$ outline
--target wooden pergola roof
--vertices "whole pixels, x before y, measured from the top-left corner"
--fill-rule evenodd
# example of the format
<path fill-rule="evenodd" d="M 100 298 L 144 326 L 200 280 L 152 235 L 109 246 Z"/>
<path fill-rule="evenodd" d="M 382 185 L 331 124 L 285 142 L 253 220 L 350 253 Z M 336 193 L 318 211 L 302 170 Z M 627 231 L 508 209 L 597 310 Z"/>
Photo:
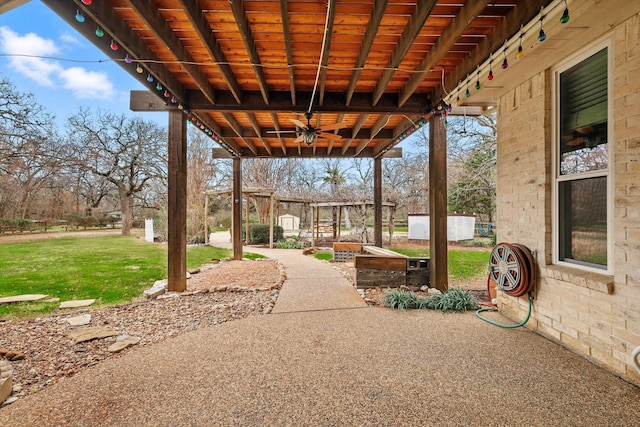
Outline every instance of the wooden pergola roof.
<path fill-rule="evenodd" d="M 424 0 L 413 2 L 401 0 L 81 0 L 42 0 L 47 5 L 147 87 L 149 91 L 132 94 L 132 108 L 139 110 L 183 109 L 191 121 L 236 157 L 344 157 L 348 156 L 379 157 L 422 124 L 447 92 L 474 73 L 475 69 L 546 6 L 551 0 Z M 312 111 L 311 127 L 329 129 L 308 145 L 298 140 L 302 130 L 291 119 L 306 123 L 304 114 Z M 97 27 L 103 28 L 104 37 L 95 35 Z M 86 19 L 81 23 L 75 19 L 79 12 Z M 341 123 L 345 128 L 334 129 L 333 123 Z"/>

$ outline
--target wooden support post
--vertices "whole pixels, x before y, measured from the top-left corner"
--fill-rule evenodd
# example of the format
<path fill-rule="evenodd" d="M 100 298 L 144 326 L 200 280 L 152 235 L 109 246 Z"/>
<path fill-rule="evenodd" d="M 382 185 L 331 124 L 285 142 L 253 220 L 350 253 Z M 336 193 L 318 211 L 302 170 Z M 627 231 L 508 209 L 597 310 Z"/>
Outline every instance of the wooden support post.
<path fill-rule="evenodd" d="M 205 245 L 207 245 L 209 241 L 208 230 L 208 207 L 209 197 L 205 192 L 204 216 L 204 241 Z"/>
<path fill-rule="evenodd" d="M 243 254 L 241 233 L 242 227 L 242 185 L 241 162 L 241 158 L 237 157 L 233 157 L 233 183 L 232 206 L 232 234 L 233 254 L 234 260 L 242 260 Z"/>
<path fill-rule="evenodd" d="M 382 157 L 376 157 L 374 160 L 374 245 L 378 247 L 382 247 Z"/>
<path fill-rule="evenodd" d="M 269 248 L 273 248 L 274 238 L 274 194 L 270 192 L 270 210 L 269 214 L 270 222 L 270 229 L 269 244 Z"/>
<path fill-rule="evenodd" d="M 316 243 L 315 234 L 315 210 L 312 206 L 311 209 L 311 222 L 310 226 L 311 234 L 311 247 L 315 247 L 315 241 Z"/>
<path fill-rule="evenodd" d="M 341 206 L 339 206 L 338 211 L 338 224 L 337 237 L 337 241 L 340 242 L 341 235 L 341 231 L 342 215 L 343 207 Z"/>
<path fill-rule="evenodd" d="M 250 242 L 250 197 L 248 194 L 246 197 L 245 218 L 245 243 L 248 245 Z"/>
<path fill-rule="evenodd" d="M 443 291 L 448 290 L 448 273 L 447 222 L 447 150 L 446 131 L 443 120 L 434 115 L 430 118 L 429 125 L 429 193 L 430 235 L 430 264 L 431 286 Z"/>
<path fill-rule="evenodd" d="M 167 287 L 168 291 L 179 292 L 186 290 L 186 224 L 187 184 L 187 154 L 186 120 L 185 115 L 179 110 L 173 110 L 169 112 L 168 135 L 168 215 L 168 283 Z"/>
<path fill-rule="evenodd" d="M 316 206 L 316 222 L 315 226 L 316 238 L 318 241 L 320 238 L 320 233 L 319 229 L 320 225 L 320 206 Z"/>

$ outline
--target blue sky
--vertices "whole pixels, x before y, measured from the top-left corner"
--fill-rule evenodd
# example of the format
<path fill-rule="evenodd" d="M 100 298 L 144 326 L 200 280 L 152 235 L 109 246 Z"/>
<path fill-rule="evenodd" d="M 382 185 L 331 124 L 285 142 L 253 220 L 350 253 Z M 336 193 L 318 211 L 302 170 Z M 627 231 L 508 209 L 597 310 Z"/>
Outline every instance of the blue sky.
<path fill-rule="evenodd" d="M 81 106 L 88 107 L 99 107 L 112 112 L 133 115 L 142 113 L 134 113 L 129 110 L 129 91 L 145 89 L 142 85 L 77 32 L 40 1 L 32 0 L 24 5 L 0 15 L 0 73 L 14 84 L 20 92 L 34 94 L 36 100 L 55 116 L 59 125 L 63 125 L 67 117 L 77 112 Z M 164 126 L 167 122 L 166 113 L 143 113 L 144 119 L 154 120 Z"/>

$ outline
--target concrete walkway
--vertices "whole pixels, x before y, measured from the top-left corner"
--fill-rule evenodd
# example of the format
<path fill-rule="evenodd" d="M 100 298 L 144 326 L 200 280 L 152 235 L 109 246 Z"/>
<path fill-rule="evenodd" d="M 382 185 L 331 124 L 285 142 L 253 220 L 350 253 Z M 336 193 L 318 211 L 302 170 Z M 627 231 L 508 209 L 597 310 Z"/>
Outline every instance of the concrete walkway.
<path fill-rule="evenodd" d="M 614 376 L 574 354 L 525 329 L 504 330 L 480 321 L 471 313 L 462 314 L 421 311 L 403 311 L 366 307 L 346 280 L 328 264 L 302 255 L 296 250 L 251 250 L 267 253 L 283 262 L 288 276 L 272 314 L 240 320 L 188 333 L 149 347 L 133 349 L 121 357 L 111 359 L 36 394 L 0 409 L 0 426 L 275 426 L 279 425 L 330 426 L 623 426 L 640 425 L 640 389 Z"/>

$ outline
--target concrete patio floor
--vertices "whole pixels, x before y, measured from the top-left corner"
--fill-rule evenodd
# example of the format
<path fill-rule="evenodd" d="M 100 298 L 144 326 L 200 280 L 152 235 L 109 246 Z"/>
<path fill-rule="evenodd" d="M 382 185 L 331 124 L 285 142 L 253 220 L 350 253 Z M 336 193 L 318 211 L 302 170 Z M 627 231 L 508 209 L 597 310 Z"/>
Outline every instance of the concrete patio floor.
<path fill-rule="evenodd" d="M 482 322 L 472 313 L 446 313 L 423 311 L 400 311 L 366 306 L 351 285 L 330 264 L 306 257 L 296 250 L 266 250 L 284 264 L 288 276 L 272 314 L 232 322 L 188 333 L 149 347 L 131 349 L 121 357 L 111 359 L 0 410 L 0 426 L 242 426 L 264 425 L 357 426 L 457 426 L 461 425 L 548 426 L 621 426 L 640 425 L 640 388 L 626 382 L 582 358 L 526 329 L 506 330 Z"/>

